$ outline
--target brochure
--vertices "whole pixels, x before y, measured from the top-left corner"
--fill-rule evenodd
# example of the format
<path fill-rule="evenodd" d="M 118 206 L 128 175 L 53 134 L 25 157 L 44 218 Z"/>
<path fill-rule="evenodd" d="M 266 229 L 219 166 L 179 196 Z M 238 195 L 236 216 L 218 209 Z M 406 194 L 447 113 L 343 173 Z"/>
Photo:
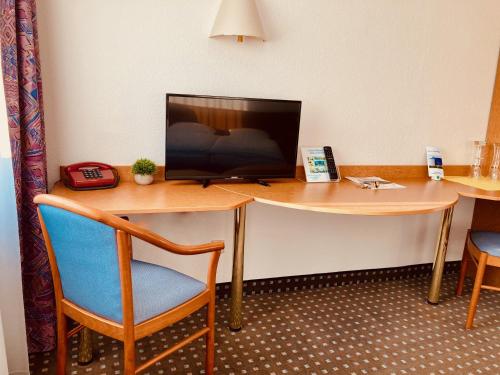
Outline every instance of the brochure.
<path fill-rule="evenodd" d="M 330 178 L 328 170 L 327 162 L 325 156 L 324 149 L 321 147 L 302 147 L 301 149 L 306 178 L 307 182 L 330 182 Z"/>
<path fill-rule="evenodd" d="M 428 174 L 431 179 L 435 180 L 439 180 L 443 179 L 444 175 L 442 155 L 438 147 L 428 146 L 427 145 L 426 150 L 428 169 Z"/>

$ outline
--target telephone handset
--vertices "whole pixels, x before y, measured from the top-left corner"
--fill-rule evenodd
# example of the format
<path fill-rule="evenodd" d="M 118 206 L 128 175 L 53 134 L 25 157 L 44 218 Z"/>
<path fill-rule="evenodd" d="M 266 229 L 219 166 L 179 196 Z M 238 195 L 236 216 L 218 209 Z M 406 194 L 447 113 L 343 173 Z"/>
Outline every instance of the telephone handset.
<path fill-rule="evenodd" d="M 74 164 L 65 167 L 64 172 L 65 175 L 64 182 L 67 187 L 74 190 L 89 190 L 104 189 L 116 187 L 119 181 L 119 175 L 115 168 L 107 164 L 95 162 L 84 162 L 80 163 Z"/>
<path fill-rule="evenodd" d="M 302 147 L 302 156 L 307 182 L 337 182 L 341 179 L 339 171 L 334 159 L 332 148 L 329 146 L 325 146 L 321 147 Z"/>

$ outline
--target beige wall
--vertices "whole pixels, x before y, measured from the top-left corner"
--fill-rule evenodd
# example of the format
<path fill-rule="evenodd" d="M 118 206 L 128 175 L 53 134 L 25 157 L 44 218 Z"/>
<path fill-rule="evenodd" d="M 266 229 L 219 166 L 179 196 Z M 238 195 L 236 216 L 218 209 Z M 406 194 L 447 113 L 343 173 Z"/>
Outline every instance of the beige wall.
<path fill-rule="evenodd" d="M 484 138 L 500 41 L 499 2 L 495 0 L 472 1 L 468 0 L 351 0 L 258 0 L 268 42 L 250 41 L 240 44 L 230 40 L 215 40 L 207 37 L 218 6 L 218 0 L 72 0 L 39 0 L 39 22 L 46 109 L 50 180 L 56 181 L 58 165 L 92 159 L 117 164 L 129 164 L 142 155 L 164 163 L 165 92 L 294 99 L 303 100 L 300 145 L 332 144 L 340 164 L 424 164 L 424 146 L 431 144 L 442 147 L 447 164 L 468 163 L 466 148 L 468 140 Z M 345 217 L 272 208 L 255 204 L 249 209 L 246 278 L 392 266 L 431 261 L 437 229 L 438 215 L 397 218 Z M 178 241 L 193 242 L 216 238 L 231 240 L 231 215 L 227 213 L 146 216 L 134 218 Z M 457 209 L 451 240 L 449 259 L 459 259 L 465 231 L 470 221 L 472 202 L 464 200 Z M 228 280 L 230 272 L 230 251 L 222 257 L 219 280 Z M 202 265 L 182 262 L 180 268 L 198 276 Z M 169 258 L 151 254 L 143 247 L 138 252 L 166 263 L 174 262 Z"/>

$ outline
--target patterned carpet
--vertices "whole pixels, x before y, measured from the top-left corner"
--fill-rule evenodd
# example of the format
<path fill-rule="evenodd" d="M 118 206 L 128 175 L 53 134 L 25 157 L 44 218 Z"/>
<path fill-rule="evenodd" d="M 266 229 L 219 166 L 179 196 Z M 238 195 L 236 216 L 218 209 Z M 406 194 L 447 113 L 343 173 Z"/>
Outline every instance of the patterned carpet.
<path fill-rule="evenodd" d="M 436 307 L 424 303 L 430 279 L 425 277 L 328 287 L 318 289 L 247 296 L 244 301 L 244 327 L 238 334 L 228 331 L 229 299 L 218 300 L 216 350 L 216 373 L 223 374 L 448 374 L 500 374 L 500 293 L 482 291 L 474 330 L 465 331 L 464 326 L 471 288 L 470 281 L 466 287 L 464 296 L 460 298 L 453 297 L 457 274 L 445 275 L 442 292 L 442 303 Z M 78 339 L 71 340 L 69 374 L 121 374 L 121 343 L 95 334 L 96 360 L 86 368 L 76 365 Z M 139 362 L 145 360 L 201 326 L 204 321 L 204 313 L 200 312 L 164 331 L 140 341 L 136 346 Z M 158 364 L 143 374 L 202 374 L 204 363 L 203 339 L 194 343 Z M 31 374 L 54 374 L 55 357 L 53 353 L 30 355 Z"/>

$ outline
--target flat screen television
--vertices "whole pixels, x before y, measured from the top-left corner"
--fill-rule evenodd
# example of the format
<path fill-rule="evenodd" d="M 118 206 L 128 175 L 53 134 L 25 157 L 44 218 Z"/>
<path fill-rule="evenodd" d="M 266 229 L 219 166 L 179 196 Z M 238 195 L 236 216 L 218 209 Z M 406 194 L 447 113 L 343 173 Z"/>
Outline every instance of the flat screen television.
<path fill-rule="evenodd" d="M 256 180 L 274 178 L 290 178 L 295 176 L 301 108 L 301 101 L 188 95 L 166 94 L 166 179 L 183 179 L 204 180 L 236 178 Z"/>

